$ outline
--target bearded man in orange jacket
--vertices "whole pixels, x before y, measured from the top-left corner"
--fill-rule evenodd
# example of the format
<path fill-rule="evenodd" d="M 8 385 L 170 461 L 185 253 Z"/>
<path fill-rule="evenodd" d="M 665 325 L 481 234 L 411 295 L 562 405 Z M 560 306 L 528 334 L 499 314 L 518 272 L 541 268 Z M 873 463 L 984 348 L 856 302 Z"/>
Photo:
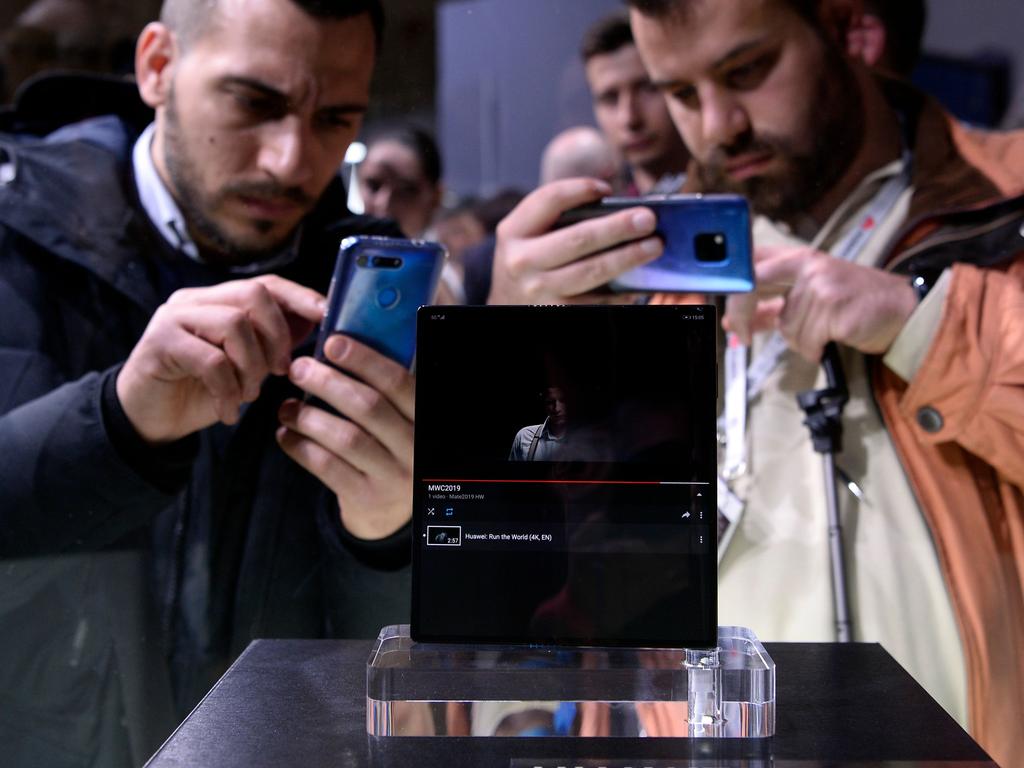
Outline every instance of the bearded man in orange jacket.
<path fill-rule="evenodd" d="M 855 492 L 840 496 L 855 640 L 879 641 L 1003 764 L 1014 764 L 1024 752 L 1019 713 L 1024 711 L 1024 495 L 1024 200 L 1006 198 L 1021 170 L 1002 168 L 984 145 L 966 139 L 936 104 L 909 86 L 877 77 L 863 64 L 861 7 L 855 0 L 628 0 L 637 47 L 693 157 L 689 177 L 693 189 L 745 194 L 756 212 L 757 293 L 729 300 L 724 326 L 750 350 L 741 389 L 746 400 L 729 479 L 735 530 L 720 562 L 720 619 L 750 626 L 767 640 L 835 640 L 825 509 L 825 482 L 794 394 L 815 387 L 825 343 L 838 342 L 851 392 L 837 465 Z M 661 252 L 652 212 L 640 207 L 552 232 L 558 213 L 608 193 L 597 181 L 577 180 L 548 185 L 528 196 L 500 227 L 491 297 L 494 303 L 560 303 L 595 300 L 592 291 L 623 271 L 656 258 Z M 1004 157 L 1022 157 L 1017 136 L 1000 141 Z"/>

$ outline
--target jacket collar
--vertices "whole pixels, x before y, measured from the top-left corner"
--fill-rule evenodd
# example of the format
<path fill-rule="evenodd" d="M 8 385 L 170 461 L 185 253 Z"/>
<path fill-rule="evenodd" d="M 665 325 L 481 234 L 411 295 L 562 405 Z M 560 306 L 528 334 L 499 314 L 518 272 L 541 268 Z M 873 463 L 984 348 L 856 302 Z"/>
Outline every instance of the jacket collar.
<path fill-rule="evenodd" d="M 143 307 L 152 308 L 155 296 L 141 273 L 136 232 L 144 223 L 126 193 L 131 181 L 128 160 L 134 135 L 127 125 L 114 117 L 103 117 L 68 126 L 44 139 L 2 137 L 0 144 L 11 170 L 0 190 L 0 223 L 59 258 L 88 270 Z"/>
<path fill-rule="evenodd" d="M 879 82 L 888 100 L 901 114 L 906 122 L 906 135 L 912 139 L 913 160 L 911 183 L 914 191 L 908 213 L 908 221 L 913 221 L 925 215 L 976 206 L 997 200 L 1000 196 L 996 186 L 977 169 L 966 161 L 959 152 L 952 137 L 948 115 L 934 99 L 908 84 L 879 77 Z"/>

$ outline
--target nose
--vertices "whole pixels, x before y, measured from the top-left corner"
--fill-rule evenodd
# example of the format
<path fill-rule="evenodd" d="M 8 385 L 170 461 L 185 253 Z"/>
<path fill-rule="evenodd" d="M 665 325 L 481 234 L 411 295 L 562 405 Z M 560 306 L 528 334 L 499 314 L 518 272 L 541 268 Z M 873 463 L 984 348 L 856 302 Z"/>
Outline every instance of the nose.
<path fill-rule="evenodd" d="M 620 124 L 631 129 L 639 127 L 641 123 L 641 116 L 638 97 L 636 93 L 631 89 L 625 91 L 620 98 L 618 106 Z"/>
<path fill-rule="evenodd" d="M 296 115 L 289 115 L 274 123 L 266 126 L 259 154 L 259 168 L 280 184 L 286 186 L 302 186 L 312 177 L 313 163 L 311 155 L 311 139 L 308 131 L 302 120 Z"/>
<path fill-rule="evenodd" d="M 748 116 L 739 99 L 729 91 L 713 87 L 701 94 L 701 115 L 703 139 L 708 145 L 724 147 L 732 145 L 737 137 L 747 132 L 750 127 Z"/>
<path fill-rule="evenodd" d="M 379 217 L 388 217 L 392 215 L 391 204 L 392 190 L 389 184 L 384 184 L 374 190 L 367 190 L 364 195 L 364 204 L 366 212 L 371 215 Z"/>

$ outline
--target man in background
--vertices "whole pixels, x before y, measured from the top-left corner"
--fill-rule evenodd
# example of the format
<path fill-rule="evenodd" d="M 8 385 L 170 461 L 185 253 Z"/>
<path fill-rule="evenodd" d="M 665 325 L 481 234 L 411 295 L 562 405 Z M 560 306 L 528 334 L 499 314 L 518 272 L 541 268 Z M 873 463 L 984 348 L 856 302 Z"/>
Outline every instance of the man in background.
<path fill-rule="evenodd" d="M 608 141 L 624 158 L 629 176 L 627 191 L 633 194 L 668 193 L 677 191 L 683 181 L 689 154 L 671 121 L 662 96 L 652 86 L 634 43 L 628 20 L 624 15 L 618 14 L 600 20 L 586 32 L 580 51 L 588 84 L 592 97 L 595 119 Z"/>
<path fill-rule="evenodd" d="M 541 185 L 555 180 L 576 177 L 589 177 L 604 180 L 617 192 L 624 192 L 624 168 L 620 156 L 601 132 L 590 126 L 575 126 L 562 131 L 549 141 L 542 154 L 540 169 Z"/>

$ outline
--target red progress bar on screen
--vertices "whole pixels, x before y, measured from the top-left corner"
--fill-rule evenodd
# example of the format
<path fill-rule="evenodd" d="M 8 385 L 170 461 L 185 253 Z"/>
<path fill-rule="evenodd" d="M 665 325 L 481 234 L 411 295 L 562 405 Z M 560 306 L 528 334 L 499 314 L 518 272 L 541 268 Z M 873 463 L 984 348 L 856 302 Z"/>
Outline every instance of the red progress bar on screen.
<path fill-rule="evenodd" d="M 429 483 L 464 483 L 468 484 L 475 483 L 494 483 L 565 484 L 616 485 L 710 485 L 709 482 L 663 481 L 637 481 L 615 480 L 544 480 L 522 479 L 424 479 L 420 482 Z"/>

